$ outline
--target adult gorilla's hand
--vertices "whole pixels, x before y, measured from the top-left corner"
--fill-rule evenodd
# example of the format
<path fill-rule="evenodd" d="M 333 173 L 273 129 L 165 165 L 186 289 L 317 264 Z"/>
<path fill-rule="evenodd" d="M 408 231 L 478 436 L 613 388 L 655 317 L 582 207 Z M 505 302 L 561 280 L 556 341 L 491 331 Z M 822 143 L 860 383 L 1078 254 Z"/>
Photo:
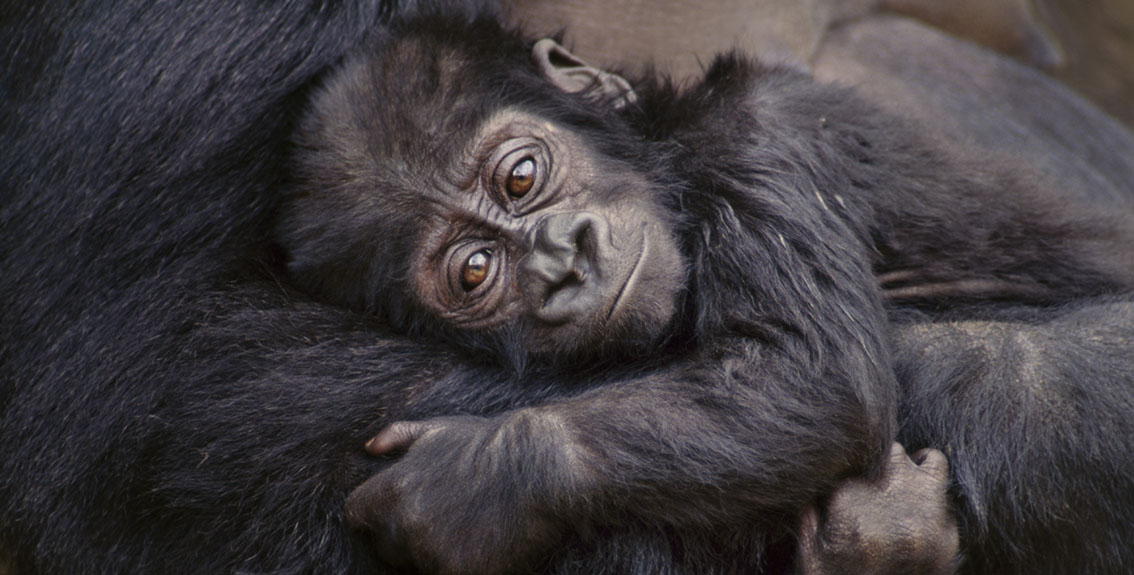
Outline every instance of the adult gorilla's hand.
<path fill-rule="evenodd" d="M 921 450 L 911 459 L 900 444 L 893 442 L 883 479 L 874 483 L 854 479 L 847 481 L 835 492 L 822 520 L 817 509 L 808 510 L 802 517 L 799 550 L 800 574 L 805 575 L 829 575 L 847 572 L 848 566 L 854 566 L 854 572 L 866 575 L 898 573 L 933 575 L 948 575 L 955 572 L 959 547 L 958 530 L 947 499 L 946 489 L 949 483 L 948 463 L 941 451 L 930 449 Z"/>
<path fill-rule="evenodd" d="M 367 443 L 366 449 L 372 456 L 406 452 L 395 464 L 370 478 L 349 496 L 346 507 L 348 523 L 370 535 L 382 560 L 393 565 L 412 565 L 425 573 L 491 573 L 515 572 L 551 544 L 557 531 L 545 514 L 537 512 L 526 494 L 531 486 L 515 458 L 527 432 L 514 415 L 495 418 L 449 417 L 416 422 L 396 422 Z M 529 454 L 519 459 L 533 461 Z"/>

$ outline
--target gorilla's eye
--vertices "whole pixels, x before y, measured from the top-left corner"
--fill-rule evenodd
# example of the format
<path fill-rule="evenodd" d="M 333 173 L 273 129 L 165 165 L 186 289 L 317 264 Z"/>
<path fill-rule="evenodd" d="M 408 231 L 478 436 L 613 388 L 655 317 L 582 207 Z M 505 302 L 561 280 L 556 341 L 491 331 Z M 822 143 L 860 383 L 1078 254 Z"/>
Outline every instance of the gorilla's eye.
<path fill-rule="evenodd" d="M 534 159 L 530 156 L 522 159 L 513 166 L 505 181 L 505 187 L 508 195 L 514 198 L 520 198 L 527 194 L 532 188 L 535 182 L 536 170 L 536 165 Z"/>
<path fill-rule="evenodd" d="M 492 255 L 490 251 L 485 248 L 472 254 L 466 261 L 461 271 L 460 279 L 462 288 L 466 291 L 471 291 L 483 283 L 488 277 L 490 268 Z"/>

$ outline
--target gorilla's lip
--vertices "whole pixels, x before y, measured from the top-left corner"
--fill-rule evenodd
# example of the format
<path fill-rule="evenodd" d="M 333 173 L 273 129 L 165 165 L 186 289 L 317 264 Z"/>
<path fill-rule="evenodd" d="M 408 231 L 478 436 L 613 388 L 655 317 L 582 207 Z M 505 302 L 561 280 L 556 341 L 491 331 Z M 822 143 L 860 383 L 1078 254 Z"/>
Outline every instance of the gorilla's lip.
<path fill-rule="evenodd" d="M 614 299 L 610 309 L 606 316 L 605 322 L 609 322 L 621 308 L 626 294 L 632 291 L 635 286 L 638 273 L 642 263 L 645 258 L 648 247 L 648 240 L 646 230 L 643 229 L 639 247 L 639 252 L 630 272 L 627 275 Z"/>

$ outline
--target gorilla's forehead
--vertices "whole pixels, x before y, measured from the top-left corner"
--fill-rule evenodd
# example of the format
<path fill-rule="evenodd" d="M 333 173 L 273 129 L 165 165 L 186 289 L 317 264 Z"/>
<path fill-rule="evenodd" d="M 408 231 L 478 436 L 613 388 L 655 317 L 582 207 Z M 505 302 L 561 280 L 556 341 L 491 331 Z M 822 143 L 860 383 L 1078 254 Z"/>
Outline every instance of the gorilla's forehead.
<path fill-rule="evenodd" d="M 530 140 L 546 150 L 547 165 L 540 167 L 555 174 L 557 159 L 566 158 L 571 150 L 578 151 L 581 147 L 578 136 L 553 122 L 516 107 L 510 107 L 491 112 L 471 130 L 465 131 L 463 137 L 443 137 L 423 131 L 418 133 L 418 142 L 385 148 L 386 156 L 376 160 L 395 167 L 380 171 L 389 177 L 381 186 L 381 193 L 388 194 L 404 207 L 417 207 L 407 213 L 450 220 L 471 219 L 506 229 L 512 219 L 510 212 L 493 201 L 485 191 L 493 166 L 489 165 L 497 151 L 511 141 Z"/>

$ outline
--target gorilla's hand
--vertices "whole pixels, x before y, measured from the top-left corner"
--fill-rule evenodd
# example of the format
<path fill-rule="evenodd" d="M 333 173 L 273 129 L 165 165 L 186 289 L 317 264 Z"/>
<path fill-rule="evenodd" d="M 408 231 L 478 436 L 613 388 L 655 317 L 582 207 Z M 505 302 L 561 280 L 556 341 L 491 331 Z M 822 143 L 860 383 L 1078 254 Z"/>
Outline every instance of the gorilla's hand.
<path fill-rule="evenodd" d="M 374 456 L 405 451 L 396 463 L 370 478 L 350 495 L 346 507 L 348 523 L 370 535 L 382 560 L 395 565 L 410 564 L 425 573 L 492 573 L 515 572 L 552 544 L 556 529 L 531 505 L 532 478 L 522 474 L 539 460 L 527 452 L 529 433 L 512 418 L 448 417 L 416 422 L 395 422 L 367 443 L 367 451 Z"/>
<path fill-rule="evenodd" d="M 946 490 L 949 481 L 947 460 L 940 451 L 930 449 L 919 451 L 911 461 L 901 444 L 893 443 L 884 478 L 876 484 L 854 479 L 844 483 L 834 494 L 823 521 L 815 508 L 805 512 L 801 520 L 801 533 L 799 549 L 801 575 L 826 575 L 846 572 L 847 565 L 863 575 L 906 574 L 945 575 L 955 573 L 959 547 L 958 531 L 947 500 Z"/>

